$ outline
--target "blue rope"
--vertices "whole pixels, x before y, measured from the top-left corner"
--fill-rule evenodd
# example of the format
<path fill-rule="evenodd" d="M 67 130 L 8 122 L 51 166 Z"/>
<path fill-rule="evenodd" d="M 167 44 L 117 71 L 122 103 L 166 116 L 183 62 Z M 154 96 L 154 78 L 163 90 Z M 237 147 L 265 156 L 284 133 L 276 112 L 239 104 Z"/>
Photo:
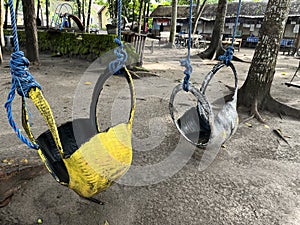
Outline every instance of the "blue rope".
<path fill-rule="evenodd" d="M 13 3 L 13 0 L 9 0 L 9 4 L 11 17 L 11 22 L 13 38 L 14 47 L 14 51 L 17 52 L 19 51 L 19 45 L 17 31 L 17 27 L 16 23 L 15 14 Z"/>
<path fill-rule="evenodd" d="M 238 26 L 238 21 L 240 13 L 241 5 L 241 0 L 239 0 L 238 9 L 237 8 L 237 13 L 235 21 L 234 28 L 232 36 L 232 42 L 230 47 L 229 45 L 226 49 L 225 53 L 223 55 L 219 56 L 219 60 L 225 61 L 223 62 L 227 65 L 232 60 L 234 51 L 234 43 L 236 34 L 237 24 Z"/>
<path fill-rule="evenodd" d="M 126 52 L 122 43 L 119 38 L 115 38 L 115 42 L 119 45 L 114 51 L 114 52 L 117 57 L 116 59 L 109 63 L 109 69 L 110 73 L 114 74 L 118 72 L 125 64 L 126 61 L 128 57 L 127 52 Z"/>
<path fill-rule="evenodd" d="M 114 40 L 118 45 L 119 47 L 114 50 L 114 52 L 117 57 L 115 60 L 109 63 L 109 71 L 113 74 L 117 73 L 125 64 L 126 61 L 128 57 L 127 53 L 124 48 L 124 46 L 121 41 L 121 31 L 122 19 L 121 21 L 122 15 L 122 0 L 118 0 L 118 38 L 115 38 Z"/>
<path fill-rule="evenodd" d="M 24 57 L 24 53 L 21 51 L 19 51 L 19 46 L 15 16 L 15 14 L 12 0 L 9 0 L 10 11 L 11 15 L 11 21 L 13 37 L 14 47 L 14 52 L 11 56 L 10 65 L 11 70 L 10 70 L 12 78 L 12 85 L 5 104 L 5 107 L 7 111 L 8 121 L 11 127 L 12 127 L 19 139 L 32 149 L 38 149 L 38 145 L 31 142 L 25 137 L 22 134 L 20 130 L 17 126 L 14 120 L 12 113 L 12 101 L 14 100 L 16 91 L 23 97 L 29 97 L 28 94 L 29 90 L 34 87 L 41 89 L 41 87 L 39 83 L 35 81 L 33 77 L 30 73 L 28 67 L 29 67 L 29 63 L 28 59 Z"/>
<path fill-rule="evenodd" d="M 191 42 L 192 28 L 192 12 L 193 2 L 194 1 L 190 0 L 189 14 L 189 24 L 188 41 L 188 50 L 187 59 L 184 59 L 180 61 L 182 67 L 183 65 L 186 69 L 184 72 L 185 75 L 182 86 L 184 91 L 186 91 L 186 93 L 189 89 L 190 81 L 189 81 L 191 73 L 192 73 L 192 67 L 190 63 Z"/>
<path fill-rule="evenodd" d="M 24 53 L 21 51 L 16 52 L 12 53 L 10 63 L 10 67 L 12 79 L 12 81 L 16 83 L 16 88 L 19 95 L 25 97 L 29 97 L 28 94 L 29 90 L 34 87 L 39 87 L 37 88 L 42 89 L 40 85 L 29 72 L 29 63 L 28 58 L 24 57 Z M 18 82 L 17 84 L 15 81 L 16 79 Z"/>
<path fill-rule="evenodd" d="M 238 23 L 239 16 L 240 14 L 241 4 L 241 0 L 239 0 L 238 8 L 237 13 L 236 19 L 235 22 L 234 29 L 232 37 L 232 47 L 234 44 L 234 40 L 236 35 L 236 31 Z"/>

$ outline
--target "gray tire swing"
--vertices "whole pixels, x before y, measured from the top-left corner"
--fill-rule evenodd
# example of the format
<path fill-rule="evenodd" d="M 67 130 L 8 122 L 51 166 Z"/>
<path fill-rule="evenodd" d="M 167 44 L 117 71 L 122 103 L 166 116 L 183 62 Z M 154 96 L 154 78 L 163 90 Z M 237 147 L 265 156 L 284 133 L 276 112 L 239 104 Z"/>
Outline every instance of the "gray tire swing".
<path fill-rule="evenodd" d="M 215 65 L 212 69 L 205 77 L 199 90 L 190 83 L 189 80 L 192 69 L 190 63 L 191 34 L 192 14 L 192 0 L 190 2 L 189 32 L 188 49 L 188 55 L 184 65 L 186 67 L 184 81 L 175 87 L 172 92 L 169 103 L 169 108 L 171 117 L 176 127 L 182 136 L 190 143 L 199 148 L 206 149 L 201 160 L 202 161 L 201 168 L 204 169 L 208 167 L 214 159 L 219 151 L 220 147 L 234 134 L 237 129 L 238 123 L 237 103 L 238 83 L 238 78 L 236 70 L 234 66 L 231 62 L 234 50 L 233 46 L 241 3 L 241 0 L 239 2 L 238 9 L 232 40 L 232 45 L 227 48 L 224 55 L 220 57 L 220 62 Z M 234 79 L 234 92 L 230 101 L 227 101 L 220 110 L 216 113 L 213 112 L 212 107 L 206 96 L 206 91 L 211 80 L 223 67 L 229 67 L 233 73 Z M 191 93 L 197 99 L 197 104 L 191 107 L 186 111 L 179 118 L 175 118 L 174 110 L 175 112 L 174 102 L 176 95 L 183 91 Z"/>

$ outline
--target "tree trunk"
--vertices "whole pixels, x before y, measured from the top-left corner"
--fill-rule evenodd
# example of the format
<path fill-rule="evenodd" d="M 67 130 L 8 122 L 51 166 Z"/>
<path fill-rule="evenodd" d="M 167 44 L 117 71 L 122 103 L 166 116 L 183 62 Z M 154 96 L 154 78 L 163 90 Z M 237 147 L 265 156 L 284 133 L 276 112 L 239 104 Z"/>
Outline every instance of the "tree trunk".
<path fill-rule="evenodd" d="M 133 1 L 132 12 L 132 21 L 131 30 L 133 30 L 134 29 L 135 15 L 134 11 L 136 3 L 136 1 Z"/>
<path fill-rule="evenodd" d="M 142 19 L 142 15 L 144 4 L 144 0 L 140 0 L 139 12 L 138 21 L 138 32 L 140 35 L 141 31 Z"/>
<path fill-rule="evenodd" d="M 208 48 L 205 51 L 198 54 L 201 58 L 207 58 L 212 59 L 216 57 L 216 58 L 220 55 L 224 53 L 224 50 L 222 46 L 222 38 L 224 30 L 225 18 L 227 10 L 227 0 L 219 0 L 217 10 L 215 21 L 210 44 Z"/>
<path fill-rule="evenodd" d="M 176 32 L 177 16 L 177 8 L 178 0 L 172 0 L 172 11 L 171 26 L 169 42 L 171 45 L 171 47 L 175 46 L 175 36 Z"/>
<path fill-rule="evenodd" d="M 42 26 L 42 21 L 40 17 L 41 8 L 41 4 L 40 0 L 38 0 L 37 3 L 37 9 L 36 18 L 36 22 L 37 26 Z"/>
<path fill-rule="evenodd" d="M 0 64 L 4 63 L 3 62 L 2 48 L 5 44 L 4 35 L 3 29 L 4 21 L 4 0 L 0 0 Z"/>
<path fill-rule="evenodd" d="M 4 29 L 7 29 L 8 17 L 8 8 L 9 6 L 7 2 L 5 5 L 5 16 L 4 25 Z"/>
<path fill-rule="evenodd" d="M 146 17 L 146 22 L 145 22 L 147 25 L 147 31 L 148 33 L 149 25 L 149 18 L 150 6 L 151 2 L 152 1 L 148 0 L 147 8 Z"/>
<path fill-rule="evenodd" d="M 29 60 L 32 63 L 38 65 L 39 63 L 38 39 L 37 32 L 35 10 L 34 6 L 35 2 L 34 0 L 22 0 L 25 30 L 26 40 L 26 55 Z"/>
<path fill-rule="evenodd" d="M 15 17 L 16 23 L 17 25 L 18 16 L 18 12 L 19 4 L 20 0 L 16 0 L 16 4 L 15 13 Z"/>
<path fill-rule="evenodd" d="M 82 3 L 82 21 L 84 28 L 86 24 L 85 21 L 85 0 L 83 0 Z"/>
<path fill-rule="evenodd" d="M 146 32 L 145 28 L 147 27 L 145 26 L 146 20 L 146 14 L 147 4 L 147 0 L 144 0 L 143 15 L 143 24 L 142 29 L 144 33 Z"/>
<path fill-rule="evenodd" d="M 89 33 L 90 19 L 91 10 L 92 6 L 92 0 L 89 0 L 88 11 L 87 19 L 86 32 L 88 32 Z"/>
<path fill-rule="evenodd" d="M 77 0 L 77 9 L 78 13 L 78 17 L 81 21 L 81 4 L 80 0 Z"/>
<path fill-rule="evenodd" d="M 48 30 L 49 28 L 49 11 L 50 1 L 48 0 L 46 0 L 46 26 Z"/>
<path fill-rule="evenodd" d="M 203 12 L 206 5 L 207 0 L 204 0 L 201 6 L 202 7 L 197 7 L 197 14 L 194 22 L 193 33 L 191 34 L 195 35 L 197 30 L 199 20 Z M 200 0 L 198 0 L 197 3 L 198 4 L 200 5 Z"/>
<path fill-rule="evenodd" d="M 262 120 L 258 112 L 259 109 L 265 109 L 274 112 L 282 113 L 300 118 L 300 113 L 290 107 L 283 107 L 283 104 L 277 102 L 270 96 L 270 91 L 274 76 L 276 63 L 280 45 L 280 41 L 282 38 L 290 6 L 290 0 L 269 0 L 266 10 L 264 19 L 259 34 L 259 41 L 256 47 L 253 59 L 245 82 L 239 91 L 239 96 L 238 103 L 250 108 L 253 115 L 260 120 Z"/>
<path fill-rule="evenodd" d="M 300 26 L 298 32 L 296 39 L 295 46 L 295 52 L 293 53 L 297 54 L 297 52 L 300 47 Z"/>

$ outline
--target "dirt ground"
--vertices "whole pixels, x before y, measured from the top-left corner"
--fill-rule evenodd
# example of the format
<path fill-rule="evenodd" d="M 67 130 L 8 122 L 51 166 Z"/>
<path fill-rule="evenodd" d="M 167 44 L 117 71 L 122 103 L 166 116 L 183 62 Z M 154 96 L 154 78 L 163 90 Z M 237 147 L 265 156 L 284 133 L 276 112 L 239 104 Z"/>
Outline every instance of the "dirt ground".
<path fill-rule="evenodd" d="M 21 224 L 28 225 L 41 223 L 46 225 L 71 224 L 101 225 L 107 220 L 110 225 L 154 225 L 178 224 L 197 225 L 243 224 L 252 225 L 300 225 L 300 121 L 266 112 L 261 113 L 268 123 L 268 127 L 254 120 L 240 123 L 237 132 L 221 149 L 217 157 L 209 168 L 203 171 L 199 171 L 201 151 L 196 149 L 182 138 L 174 126 L 169 115 L 168 103 L 171 92 L 183 77 L 184 68 L 180 66 L 179 60 L 186 57 L 187 49 L 168 49 L 155 45 L 153 54 L 149 51 L 150 42 L 147 42 L 144 58 L 144 67 L 153 73 L 153 76 L 143 76 L 139 79 L 134 80 L 137 94 L 137 107 L 133 128 L 133 166 L 127 173 L 139 179 L 122 179 L 107 190 L 94 196 L 105 202 L 105 205 L 98 205 L 82 199 L 72 191 L 60 185 L 47 172 L 20 185 L 8 206 L 0 208 L 0 224 L 7 225 Z M 31 72 L 42 86 L 44 93 L 53 109 L 58 125 L 74 118 L 73 104 L 84 102 L 81 98 L 89 92 L 81 92 L 82 88 L 90 89 L 84 74 L 92 64 L 84 60 L 54 57 L 42 53 L 40 68 L 30 68 Z M 291 106 L 300 108 L 299 88 L 287 87 L 284 83 L 289 81 L 295 72 L 300 59 L 280 53 L 276 68 L 276 72 L 272 88 L 272 95 L 277 99 Z M 29 149 L 16 138 L 7 122 L 5 108 L 0 107 L 0 164 L 7 163 L 7 159 L 13 156 L 30 159 L 38 159 L 37 152 Z M 101 119 L 114 123 L 123 118 L 123 110 L 128 109 L 128 98 L 122 98 L 127 104 L 118 104 L 124 88 L 119 77 L 108 84 L 108 94 L 102 98 L 104 115 Z M 224 84 L 233 85 L 230 71 L 225 69 L 214 78 L 208 92 L 209 98 L 216 100 L 222 98 L 228 91 Z M 190 79 L 194 85 L 200 87 L 203 78 L 216 62 L 192 57 L 193 73 Z M 0 105 L 4 105 L 10 86 L 10 77 L 8 63 L 9 55 L 5 55 L 6 62 L 1 67 L 0 91 L 1 99 Z M 37 134 L 43 132 L 47 127 L 29 102 L 33 116 L 33 132 Z M 239 87 L 244 83 L 250 63 L 234 62 L 239 78 Z M 254 49 L 243 49 L 235 54 L 246 61 L 250 62 Z M 191 95 L 186 99 L 183 93 L 178 101 L 179 111 L 191 103 Z M 20 125 L 20 101 L 17 95 L 14 105 L 14 115 Z M 287 140 L 289 145 L 273 133 L 273 129 L 280 129 Z M 239 107 L 240 122 L 249 117 L 245 109 Z M 193 49 L 192 55 L 201 50 Z M 121 110 L 115 110 L 120 105 Z"/>

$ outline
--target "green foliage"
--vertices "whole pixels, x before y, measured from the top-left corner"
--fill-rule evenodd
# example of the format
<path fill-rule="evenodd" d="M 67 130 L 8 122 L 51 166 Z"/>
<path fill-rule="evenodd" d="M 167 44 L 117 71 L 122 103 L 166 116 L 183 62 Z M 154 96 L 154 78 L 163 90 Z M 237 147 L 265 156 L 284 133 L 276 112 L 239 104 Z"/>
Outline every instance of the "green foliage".
<path fill-rule="evenodd" d="M 178 5 L 188 5 L 190 4 L 190 0 L 178 0 Z M 209 4 L 213 4 L 218 3 L 218 0 L 207 0 L 208 5 Z M 197 1 L 195 0 L 193 2 L 194 5 L 198 4 L 197 3 Z M 203 0 L 200 0 L 200 4 L 202 4 Z M 232 0 L 230 1 L 235 1 L 233 0 Z"/>
<path fill-rule="evenodd" d="M 40 51 L 49 52 L 53 54 L 60 53 L 61 55 L 72 56 L 78 56 L 82 58 L 94 59 L 113 48 L 117 46 L 114 41 L 115 35 L 101 35 L 82 33 L 53 32 L 38 31 L 38 35 L 39 47 Z M 18 31 L 20 46 L 25 46 L 26 37 L 24 31 Z M 11 30 L 5 30 L 5 35 L 11 35 Z"/>

